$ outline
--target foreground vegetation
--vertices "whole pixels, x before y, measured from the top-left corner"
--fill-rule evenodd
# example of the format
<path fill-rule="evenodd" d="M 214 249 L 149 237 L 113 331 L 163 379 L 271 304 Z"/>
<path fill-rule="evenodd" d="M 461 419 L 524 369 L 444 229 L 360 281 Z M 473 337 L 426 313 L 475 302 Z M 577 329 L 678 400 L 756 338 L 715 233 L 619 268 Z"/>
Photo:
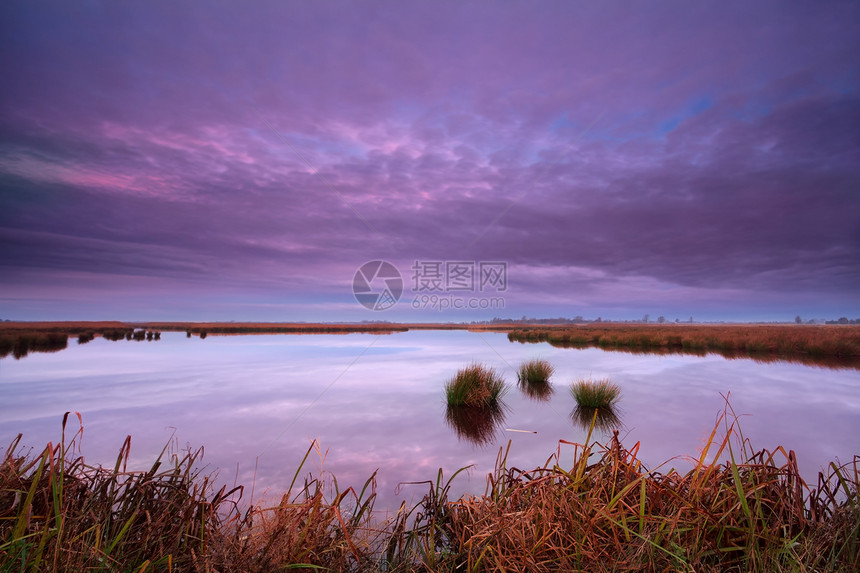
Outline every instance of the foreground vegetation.
<path fill-rule="evenodd" d="M 860 569 L 860 455 L 845 465 L 832 464 L 812 489 L 801 479 L 793 452 L 782 449 L 753 451 L 727 409 L 690 472 L 649 472 L 637 458 L 639 443 L 627 451 L 618 440 L 617 431 L 608 445 L 560 443 L 559 450 L 544 466 L 527 472 L 507 466 L 508 450 L 501 451 L 484 495 L 449 499 L 451 479 L 446 482 L 440 472 L 419 504 L 409 509 L 404 503 L 394 517 L 381 521 L 374 518 L 375 482 L 372 475 L 360 490 L 339 490 L 336 481 L 312 475 L 300 481 L 305 456 L 280 502 L 268 507 L 239 508 L 242 489 L 213 488 L 213 480 L 196 469 L 203 451 L 160 456 L 148 472 L 128 471 L 130 437 L 125 441 L 113 468 L 90 467 L 75 452 L 77 436 L 49 445 L 37 456 L 19 454 L 20 435 L 10 446 L 0 469 L 0 571 L 273 571 L 279 569 L 345 571 L 820 571 L 848 571 Z"/>

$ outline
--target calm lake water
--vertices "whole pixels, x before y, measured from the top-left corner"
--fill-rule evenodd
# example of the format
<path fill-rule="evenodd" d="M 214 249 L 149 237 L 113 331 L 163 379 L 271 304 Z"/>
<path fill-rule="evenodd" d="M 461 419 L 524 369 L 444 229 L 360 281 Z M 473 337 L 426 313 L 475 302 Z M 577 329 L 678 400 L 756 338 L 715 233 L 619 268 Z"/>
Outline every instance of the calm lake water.
<path fill-rule="evenodd" d="M 418 501 L 428 486 L 404 486 L 396 493 L 398 483 L 434 479 L 440 466 L 448 477 L 462 466 L 475 465 L 456 479 L 453 494 L 482 493 L 500 447 L 512 442 L 508 465 L 525 469 L 541 465 L 559 448 L 559 439 L 582 443 L 586 433 L 571 423 L 569 415 L 575 404 L 567 388 L 577 378 L 608 377 L 621 387 L 622 443 L 629 448 L 641 440 L 640 456 L 651 469 L 689 468 L 688 461 L 671 457 L 697 454 L 726 404 L 721 394 L 729 394 L 743 431 L 757 449 L 780 446 L 797 451 L 801 472 L 811 481 L 828 462 L 860 453 L 860 373 L 856 370 L 838 370 L 780 362 L 764 364 L 747 359 L 728 360 L 719 356 L 656 355 L 555 348 L 549 345 L 510 343 L 504 334 L 457 331 L 415 331 L 395 334 L 210 336 L 203 340 L 180 333 L 163 333 L 160 342 L 107 341 L 102 338 L 52 354 L 33 353 L 18 361 L 10 357 L 0 360 L 0 438 L 7 446 L 20 431 L 25 444 L 39 450 L 49 441 L 58 441 L 63 412 L 80 411 L 84 424 L 83 451 L 88 463 L 112 466 L 125 435 L 132 435 L 131 469 L 147 469 L 172 435 L 180 448 L 205 446 L 204 463 L 225 482 L 255 487 L 255 499 L 278 496 L 287 486 L 312 440 L 320 442 L 320 454 L 311 454 L 303 473 L 321 470 L 335 474 L 341 487 L 360 486 L 378 468 L 378 509 L 396 508 L 402 499 Z M 477 361 L 496 368 L 508 380 L 507 413 L 494 442 L 482 447 L 459 437 L 445 421 L 444 384 L 461 367 Z M 545 358 L 555 366 L 554 393 L 549 401 L 533 401 L 517 390 L 515 370 L 522 360 Z M 562 455 L 572 455 L 572 447 L 562 445 Z"/>

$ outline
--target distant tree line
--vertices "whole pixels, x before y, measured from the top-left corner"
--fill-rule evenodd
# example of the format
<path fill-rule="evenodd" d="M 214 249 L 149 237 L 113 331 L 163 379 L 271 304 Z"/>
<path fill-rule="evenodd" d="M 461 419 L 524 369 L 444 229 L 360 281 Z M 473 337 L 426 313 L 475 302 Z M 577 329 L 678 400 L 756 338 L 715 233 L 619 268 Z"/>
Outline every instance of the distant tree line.
<path fill-rule="evenodd" d="M 651 314 L 645 314 L 641 319 L 625 320 L 605 320 L 600 317 L 593 319 L 587 319 L 580 315 L 570 318 L 563 317 L 551 318 L 537 318 L 524 316 L 518 319 L 512 318 L 505 318 L 495 317 L 488 321 L 472 321 L 471 324 L 517 324 L 550 325 L 587 324 L 610 322 L 619 323 L 651 323 Z M 664 324 L 671 321 L 662 315 L 657 318 L 657 323 Z M 675 318 L 673 322 L 677 324 L 682 322 L 680 318 Z M 686 322 L 690 323 L 694 322 L 692 315 Z"/>

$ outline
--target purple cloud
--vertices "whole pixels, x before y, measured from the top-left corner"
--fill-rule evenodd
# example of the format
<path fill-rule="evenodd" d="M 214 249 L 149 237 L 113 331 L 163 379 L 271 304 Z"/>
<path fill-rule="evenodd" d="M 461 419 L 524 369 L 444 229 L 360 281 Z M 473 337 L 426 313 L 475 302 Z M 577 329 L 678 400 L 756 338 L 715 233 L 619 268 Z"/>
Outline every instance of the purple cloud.
<path fill-rule="evenodd" d="M 262 3 L 250 7 L 189 2 L 73 5 L 12 2 L 0 7 L 0 64 L 6 72 L 0 107 L 0 318 L 134 318 L 308 320 L 377 319 L 351 300 L 352 272 L 368 259 L 391 259 L 405 275 L 414 260 L 505 260 L 511 270 L 506 310 L 446 315 L 459 320 L 521 314 L 632 316 L 679 313 L 709 318 L 765 319 L 856 314 L 860 307 L 860 199 L 855 191 L 860 173 L 857 7 L 845 2 L 810 8 L 780 3 L 636 6 L 509 3 L 502 5 L 415 3 L 409 5 Z M 436 320 L 404 309 L 385 314 L 389 320 Z"/>

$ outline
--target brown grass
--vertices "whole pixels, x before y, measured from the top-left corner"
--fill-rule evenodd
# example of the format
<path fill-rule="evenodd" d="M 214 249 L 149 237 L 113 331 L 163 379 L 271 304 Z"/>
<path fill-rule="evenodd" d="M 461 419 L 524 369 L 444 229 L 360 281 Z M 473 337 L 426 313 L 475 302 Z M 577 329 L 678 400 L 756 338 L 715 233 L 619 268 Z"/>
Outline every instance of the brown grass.
<path fill-rule="evenodd" d="M 544 466 L 528 471 L 507 467 L 508 448 L 501 451 L 484 495 L 449 499 L 452 478 L 444 482 L 441 469 L 422 501 L 410 510 L 403 504 L 392 519 L 374 520 L 375 476 L 371 476 L 360 490 L 338 488 L 337 480 L 308 476 L 300 486 L 298 476 L 314 445 L 310 446 L 284 496 L 275 505 L 239 510 L 240 488 L 214 490 L 211 479 L 195 469 L 202 452 L 161 456 L 146 473 L 126 470 L 131 440 L 126 439 L 114 468 L 93 468 L 74 454 L 75 439 L 48 446 L 35 458 L 16 453 L 20 437 L 11 445 L 0 469 L 0 571 L 273 571 L 281 569 L 343 571 L 703 571 L 707 572 L 854 571 L 860 567 L 860 455 L 845 465 L 831 464 L 812 489 L 800 478 L 794 453 L 783 449 L 752 451 L 728 407 L 689 473 L 648 471 L 637 457 L 639 444 L 627 451 L 615 435 L 609 445 L 560 443 L 559 450 Z"/>
<path fill-rule="evenodd" d="M 538 327 L 513 329 L 508 332 L 508 340 L 520 342 L 545 342 L 562 347 L 597 347 L 609 350 L 623 350 L 645 352 L 678 352 L 696 354 L 714 352 L 730 357 L 751 357 L 759 359 L 790 359 L 830 366 L 860 367 L 860 326 L 852 325 L 656 325 L 612 325 L 588 325 L 573 327 Z"/>

